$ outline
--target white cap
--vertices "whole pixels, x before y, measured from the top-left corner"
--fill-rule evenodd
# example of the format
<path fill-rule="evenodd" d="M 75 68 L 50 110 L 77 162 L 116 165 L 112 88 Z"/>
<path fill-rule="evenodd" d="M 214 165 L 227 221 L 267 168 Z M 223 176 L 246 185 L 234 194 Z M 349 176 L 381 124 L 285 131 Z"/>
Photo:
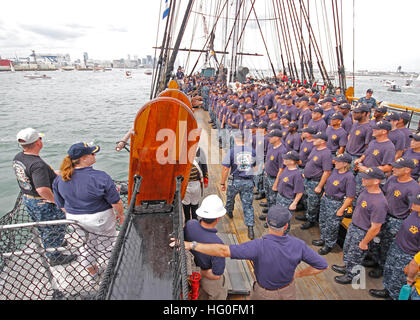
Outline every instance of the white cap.
<path fill-rule="evenodd" d="M 221 217 L 226 214 L 226 210 L 224 206 L 223 202 L 218 196 L 214 194 L 215 195 L 210 195 L 205 198 L 202 202 L 201 206 L 198 208 L 196 212 L 198 216 L 207 219 L 215 219 Z"/>
<path fill-rule="evenodd" d="M 27 128 L 18 132 L 17 136 L 17 141 L 18 141 L 20 145 L 27 145 L 36 142 L 39 138 L 43 136 L 43 134 L 38 133 L 35 129 L 31 128 Z"/>

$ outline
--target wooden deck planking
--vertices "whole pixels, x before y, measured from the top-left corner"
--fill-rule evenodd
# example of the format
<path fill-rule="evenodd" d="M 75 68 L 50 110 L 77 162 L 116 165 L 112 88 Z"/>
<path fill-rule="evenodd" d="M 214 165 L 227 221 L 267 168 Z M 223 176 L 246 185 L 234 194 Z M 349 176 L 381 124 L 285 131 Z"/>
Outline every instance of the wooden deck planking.
<path fill-rule="evenodd" d="M 329 266 L 329 269 L 316 276 L 302 278 L 296 279 L 297 299 L 300 300 L 377 300 L 368 294 L 368 289 L 374 288 L 383 289 L 382 278 L 378 279 L 372 279 L 366 274 L 372 269 L 366 268 L 365 286 L 360 289 L 353 289 L 351 285 L 341 285 L 336 283 L 333 277 L 340 275 L 331 270 L 332 264 L 343 265 L 342 251 L 339 246 L 335 246 L 332 252 L 325 256 Z M 236 234 L 239 243 L 249 241 L 247 228 L 244 224 L 242 206 L 239 195 L 235 200 L 234 219 L 225 216 L 217 227 L 219 232 L 232 233 Z M 226 193 L 220 190 L 221 169 L 221 164 L 215 164 L 209 163 L 209 186 L 204 192 L 204 197 L 210 194 L 218 194 L 225 203 L 226 200 Z M 291 221 L 291 235 L 304 240 L 316 252 L 319 248 L 311 244 L 312 240 L 321 238 L 318 226 L 312 228 L 308 230 L 301 230 L 299 226 L 303 223 L 298 221 L 293 217 Z M 255 225 L 254 229 L 255 237 L 259 238 L 268 232 L 263 226 L 263 222 L 258 219 L 258 216 L 262 214 L 262 208 L 259 204 L 261 201 L 254 200 L 253 204 L 255 215 Z M 211 128 L 208 124 L 209 117 L 203 110 L 196 110 L 194 114 L 198 123 L 199 127 L 206 131 L 209 137 Z M 231 299 L 249 299 L 249 297 L 242 297 L 235 295 L 228 298 Z M 296 270 L 302 270 L 308 265 L 301 263 Z M 252 263 L 247 261 L 251 271 L 253 272 Z M 220 151 L 220 160 L 224 157 L 224 152 Z M 295 214 L 303 214 L 299 212 Z"/>

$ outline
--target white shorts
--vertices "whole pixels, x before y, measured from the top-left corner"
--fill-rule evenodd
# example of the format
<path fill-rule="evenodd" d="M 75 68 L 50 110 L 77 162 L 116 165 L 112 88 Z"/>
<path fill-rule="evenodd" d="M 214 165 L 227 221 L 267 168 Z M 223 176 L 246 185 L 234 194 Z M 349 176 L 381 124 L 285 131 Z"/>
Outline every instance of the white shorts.
<path fill-rule="evenodd" d="M 192 181 L 188 183 L 187 187 L 182 204 L 187 205 L 197 205 L 199 202 L 201 198 L 201 182 L 199 181 Z"/>
<path fill-rule="evenodd" d="M 81 263 L 83 267 L 88 267 L 100 264 L 106 263 L 109 258 L 117 236 L 116 225 L 116 218 L 112 208 L 104 211 L 92 214 L 76 214 L 66 213 L 66 218 L 69 220 L 74 220 L 79 222 L 82 228 L 76 227 L 76 232 L 81 239 L 87 243 L 78 249 L 83 259 Z"/>

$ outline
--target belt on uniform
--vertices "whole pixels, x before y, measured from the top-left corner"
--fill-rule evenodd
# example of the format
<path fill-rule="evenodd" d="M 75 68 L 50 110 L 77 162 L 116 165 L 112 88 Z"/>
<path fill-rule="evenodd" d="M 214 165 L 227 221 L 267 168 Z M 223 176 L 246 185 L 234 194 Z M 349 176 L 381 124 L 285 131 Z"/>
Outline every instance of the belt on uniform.
<path fill-rule="evenodd" d="M 289 286 L 292 282 L 289 283 L 281 287 L 274 289 L 268 289 L 262 286 L 257 282 L 258 285 L 262 288 L 268 291 L 275 291 L 283 289 Z"/>
<path fill-rule="evenodd" d="M 396 217 L 388 213 L 388 216 L 395 219 L 400 220 L 405 220 L 406 218 L 407 217 L 403 218 Z"/>
<path fill-rule="evenodd" d="M 331 199 L 329 200 L 341 201 L 344 199 L 342 198 L 337 197 L 333 196 L 330 196 L 326 194 L 325 193 L 326 198 Z"/>
<path fill-rule="evenodd" d="M 31 195 L 25 194 L 23 195 L 27 197 L 27 198 L 40 200 L 44 200 L 44 198 L 40 197 L 33 196 Z"/>
<path fill-rule="evenodd" d="M 272 176 L 268 174 L 265 172 L 265 175 L 269 178 L 275 179 L 278 177 L 276 176 Z"/>
<path fill-rule="evenodd" d="M 253 178 L 251 177 L 247 178 L 249 177 L 232 177 L 233 180 L 250 180 Z"/>
<path fill-rule="evenodd" d="M 321 178 L 305 178 L 309 181 L 314 181 L 318 182 L 321 181 Z"/>

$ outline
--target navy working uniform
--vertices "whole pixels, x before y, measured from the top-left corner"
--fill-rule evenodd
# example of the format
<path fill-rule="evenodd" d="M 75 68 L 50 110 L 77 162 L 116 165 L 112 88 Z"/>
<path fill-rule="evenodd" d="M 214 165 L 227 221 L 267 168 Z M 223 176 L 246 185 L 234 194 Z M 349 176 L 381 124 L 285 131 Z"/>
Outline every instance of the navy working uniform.
<path fill-rule="evenodd" d="M 319 224 L 322 243 L 326 248 L 324 248 L 323 252 L 328 253 L 333 248 L 337 241 L 339 229 L 343 216 L 337 216 L 337 212 L 342 206 L 345 198 L 355 198 L 356 190 L 355 178 L 352 172 L 348 171 L 341 173 L 336 169 L 334 169 L 328 179 L 324 187 L 325 193 L 321 199 L 320 208 Z M 352 162 L 352 158 L 349 154 L 343 153 L 332 159 L 338 162 L 344 162 L 349 164 Z"/>
<path fill-rule="evenodd" d="M 336 282 L 343 284 L 351 283 L 354 278 L 360 273 L 362 261 L 366 256 L 369 251 L 360 249 L 359 244 L 365 237 L 372 223 L 384 224 L 388 210 L 388 205 L 385 197 L 383 193 L 370 193 L 365 189 L 358 197 L 357 202 L 351 223 L 348 228 L 343 248 L 343 260 L 346 267 L 338 267 L 334 265 L 332 268 L 335 272 L 344 273 L 344 276 L 335 277 Z M 385 176 L 383 172 L 377 168 L 371 168 L 362 174 L 362 178 L 369 179 L 377 179 L 382 180 Z M 370 248 L 374 239 L 367 244 Z"/>
<path fill-rule="evenodd" d="M 256 156 L 255 151 L 250 146 L 240 145 L 236 145 L 230 149 L 223 160 L 222 165 L 227 168 L 230 168 L 230 175 L 228 179 L 227 192 L 227 198 L 225 207 L 229 215 L 232 215 L 234 208 L 234 199 L 239 192 L 244 213 L 245 224 L 249 227 L 253 227 L 255 223 L 254 221 L 253 194 L 253 185 L 254 168 L 256 164 L 255 160 Z"/>

